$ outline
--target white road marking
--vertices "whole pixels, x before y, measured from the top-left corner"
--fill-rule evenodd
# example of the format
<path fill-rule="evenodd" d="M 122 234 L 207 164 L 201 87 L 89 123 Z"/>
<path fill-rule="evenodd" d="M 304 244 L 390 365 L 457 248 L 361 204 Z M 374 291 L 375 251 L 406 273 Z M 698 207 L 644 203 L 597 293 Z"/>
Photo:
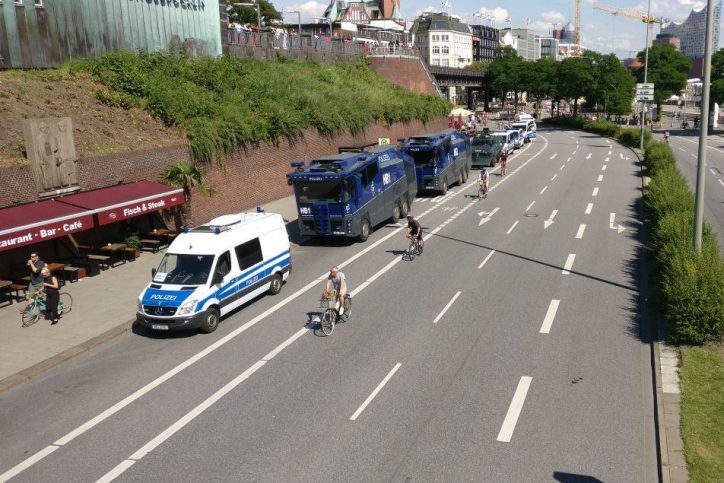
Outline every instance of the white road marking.
<path fill-rule="evenodd" d="M 522 376 L 519 382 L 501 428 L 497 437 L 497 441 L 504 442 L 510 442 L 519 417 L 532 380 L 532 378 L 528 376 Z"/>
<path fill-rule="evenodd" d="M 570 269 L 571 271 L 576 255 L 574 254 L 569 254 L 564 265 L 562 272 L 563 275 L 567 275 L 570 274 Z"/>
<path fill-rule="evenodd" d="M 559 170 L 563 170 L 565 168 L 565 164 L 563 164 L 559 169 Z"/>
<path fill-rule="evenodd" d="M 598 195 L 599 189 L 600 188 L 596 187 L 593 189 L 592 196 L 595 197 Z"/>
<path fill-rule="evenodd" d="M 529 211 L 531 207 L 535 204 L 535 201 L 532 201 L 528 206 L 525 211 Z"/>
<path fill-rule="evenodd" d="M 588 153 L 588 156 L 587 154 L 586 159 L 590 159 L 592 155 L 592 153 Z"/>
<path fill-rule="evenodd" d="M 489 253 L 481 263 L 478 267 L 478 269 L 482 269 L 482 268 L 489 260 L 495 252 L 495 250 L 491 250 Z"/>
<path fill-rule="evenodd" d="M 549 158 L 552 160 L 556 158 L 558 154 L 559 153 L 555 153 Z"/>
<path fill-rule="evenodd" d="M 569 162 L 570 161 L 572 157 L 568 157 L 566 162 Z M 574 153 L 575 155 L 575 150 Z"/>
<path fill-rule="evenodd" d="M 550 303 L 548 309 L 541 327 L 539 333 L 547 334 L 549 333 L 556 314 L 561 300 L 553 299 Z"/>
<path fill-rule="evenodd" d="M 611 212 L 613 213 L 610 213 L 609 224 L 609 228 L 613 230 L 617 230 L 619 234 L 623 232 L 626 228 L 619 224 L 616 227 L 615 220 L 615 213 Z"/>
<path fill-rule="evenodd" d="M 25 460 L 21 463 L 12 468 L 1 475 L 0 476 L 0 481 L 4 482 L 12 478 L 60 448 L 60 446 L 52 444 L 46 447 Z"/>
<path fill-rule="evenodd" d="M 620 158 L 621 159 L 625 158 L 624 157 L 622 151 L 620 154 L 619 152 Z"/>
<path fill-rule="evenodd" d="M 558 212 L 558 210 L 553 210 L 551 213 L 550 217 L 546 220 L 544 220 L 544 229 L 548 229 L 547 228 L 554 223 L 554 220 Z"/>
<path fill-rule="evenodd" d="M 542 194 L 547 190 L 548 186 L 546 185 L 540 192 L 539 194 Z"/>
<path fill-rule="evenodd" d="M 517 225 L 518 225 L 519 221 L 520 220 L 516 220 L 508 230 L 506 233 L 506 234 L 510 234 Z"/>
<path fill-rule="evenodd" d="M 723 186 L 724 186 L 724 181 L 721 180 L 723 179 L 718 179 L 719 183 Z"/>
<path fill-rule="evenodd" d="M 587 208 L 586 206 L 585 214 L 590 214 L 592 210 L 593 206 L 593 203 L 588 203 Z"/>
<path fill-rule="evenodd" d="M 712 168 L 710 168 L 710 170 L 711 174 L 715 176 L 717 175 L 716 171 Z"/>
<path fill-rule="evenodd" d="M 607 154 L 610 155 L 612 154 L 612 152 L 610 149 Z"/>
<path fill-rule="evenodd" d="M 586 224 L 580 224 L 577 232 L 575 236 L 576 239 L 582 239 L 586 226 Z"/>
<path fill-rule="evenodd" d="M 597 181 L 597 182 L 601 182 L 603 179 L 603 174 L 602 174 L 598 176 Z"/>
<path fill-rule="evenodd" d="M 114 480 L 132 466 L 137 461 L 133 460 L 127 459 L 115 467 L 114 469 L 107 473 L 102 477 L 98 479 L 96 483 L 108 483 Z"/>
<path fill-rule="evenodd" d="M 605 171 L 607 169 L 607 165 L 603 165 L 601 169 L 603 171 Z"/>
<path fill-rule="evenodd" d="M 555 174 L 551 179 L 551 181 L 553 181 L 557 178 L 558 174 Z"/>
<path fill-rule="evenodd" d="M 447 311 L 460 295 L 462 291 L 458 291 L 433 321 L 435 325 L 444 315 Z"/>
<path fill-rule="evenodd" d="M 484 215 L 482 214 L 486 214 L 488 215 L 480 219 L 479 226 L 481 226 L 489 221 L 495 214 L 500 208 L 496 207 L 489 213 L 485 212 L 481 212 L 477 214 L 480 216 Z"/>
<path fill-rule="evenodd" d="M 606 157 L 604 161 L 605 163 L 609 162 L 609 159 L 611 158 L 607 157 Z"/>
<path fill-rule="evenodd" d="M 350 418 L 350 420 L 355 421 L 357 418 L 371 402 L 376 396 L 383 388 L 401 366 L 401 363 L 398 362 L 379 384 L 362 404 L 355 412 Z"/>

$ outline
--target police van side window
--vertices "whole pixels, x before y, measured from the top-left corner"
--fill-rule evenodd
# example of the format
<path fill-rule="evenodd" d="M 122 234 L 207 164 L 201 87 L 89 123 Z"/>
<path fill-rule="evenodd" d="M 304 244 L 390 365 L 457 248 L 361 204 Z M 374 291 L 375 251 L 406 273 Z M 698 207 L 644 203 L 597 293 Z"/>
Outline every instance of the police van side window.
<path fill-rule="evenodd" d="M 379 171 L 377 162 L 373 162 L 367 169 L 366 182 L 368 185 L 369 183 L 374 181 Z"/>
<path fill-rule="evenodd" d="M 227 251 L 222 254 L 218 259 L 214 273 L 214 279 L 219 281 L 231 271 L 231 262 L 230 253 Z"/>
<path fill-rule="evenodd" d="M 263 260 L 263 257 L 259 238 L 251 240 L 236 247 L 235 249 L 240 269 L 244 270 L 253 266 L 259 263 Z"/>

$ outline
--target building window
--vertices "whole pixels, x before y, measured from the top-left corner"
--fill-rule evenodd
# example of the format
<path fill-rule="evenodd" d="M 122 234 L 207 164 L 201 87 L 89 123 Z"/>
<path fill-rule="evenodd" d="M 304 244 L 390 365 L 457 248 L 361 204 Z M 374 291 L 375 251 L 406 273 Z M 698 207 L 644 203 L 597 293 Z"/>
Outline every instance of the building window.
<path fill-rule="evenodd" d="M 23 6 L 23 0 L 14 0 L 14 4 L 17 6 Z"/>
<path fill-rule="evenodd" d="M 440 52 L 440 48 L 437 46 L 433 46 L 432 51 L 433 54 L 439 54 Z"/>
<path fill-rule="evenodd" d="M 449 50 L 448 46 L 443 46 L 442 49 L 442 54 L 449 54 Z"/>
<path fill-rule="evenodd" d="M 34 0 L 34 4 L 36 8 L 42 8 L 43 6 L 43 0 Z"/>
<path fill-rule="evenodd" d="M 449 67 L 449 60 L 447 59 L 442 59 L 441 62 L 441 66 Z"/>

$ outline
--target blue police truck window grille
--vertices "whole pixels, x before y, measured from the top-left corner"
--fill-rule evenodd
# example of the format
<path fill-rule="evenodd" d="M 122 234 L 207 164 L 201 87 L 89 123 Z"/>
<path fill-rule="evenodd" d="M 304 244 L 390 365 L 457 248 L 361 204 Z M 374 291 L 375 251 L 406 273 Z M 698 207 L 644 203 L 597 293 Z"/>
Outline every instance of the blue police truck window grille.
<path fill-rule="evenodd" d="M 175 254 L 167 253 L 162 260 L 154 278 L 154 282 L 166 284 L 183 285 L 201 285 L 206 283 L 209 275 L 214 257 L 210 255 Z"/>

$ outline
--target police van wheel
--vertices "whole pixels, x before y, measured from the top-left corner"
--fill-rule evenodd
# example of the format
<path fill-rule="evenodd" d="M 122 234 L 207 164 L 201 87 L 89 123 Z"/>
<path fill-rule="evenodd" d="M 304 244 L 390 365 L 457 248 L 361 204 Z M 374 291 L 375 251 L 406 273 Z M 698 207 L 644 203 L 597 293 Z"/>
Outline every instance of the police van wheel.
<path fill-rule="evenodd" d="M 360 235 L 359 233 L 358 240 L 361 242 L 365 242 L 368 238 L 370 234 L 371 229 L 369 220 L 367 218 L 363 218 L 361 222 Z"/>
<path fill-rule="evenodd" d="M 218 326 L 220 316 L 218 310 L 214 308 L 208 308 L 205 314 L 204 320 L 200 328 L 200 331 L 207 334 L 215 331 Z"/>
<path fill-rule="evenodd" d="M 396 201 L 393 208 L 392 219 L 393 222 L 397 222 L 401 217 L 401 213 L 400 202 Z"/>
<path fill-rule="evenodd" d="M 408 215 L 409 211 L 409 206 L 408 202 L 406 198 L 403 198 L 400 211 L 401 217 L 404 218 Z"/>
<path fill-rule="evenodd" d="M 446 176 L 443 180 L 440 191 L 441 195 L 445 195 L 447 193 L 448 189 L 448 181 Z"/>
<path fill-rule="evenodd" d="M 276 295 L 281 292 L 283 281 L 281 274 L 277 273 L 277 274 L 273 275 L 270 285 L 269 293 L 272 295 Z"/>
<path fill-rule="evenodd" d="M 466 183 L 468 178 L 468 174 L 467 169 L 463 169 L 461 172 L 462 184 Z"/>
<path fill-rule="evenodd" d="M 464 183 L 464 177 L 463 170 L 461 170 L 458 176 L 458 186 L 462 186 Z"/>

